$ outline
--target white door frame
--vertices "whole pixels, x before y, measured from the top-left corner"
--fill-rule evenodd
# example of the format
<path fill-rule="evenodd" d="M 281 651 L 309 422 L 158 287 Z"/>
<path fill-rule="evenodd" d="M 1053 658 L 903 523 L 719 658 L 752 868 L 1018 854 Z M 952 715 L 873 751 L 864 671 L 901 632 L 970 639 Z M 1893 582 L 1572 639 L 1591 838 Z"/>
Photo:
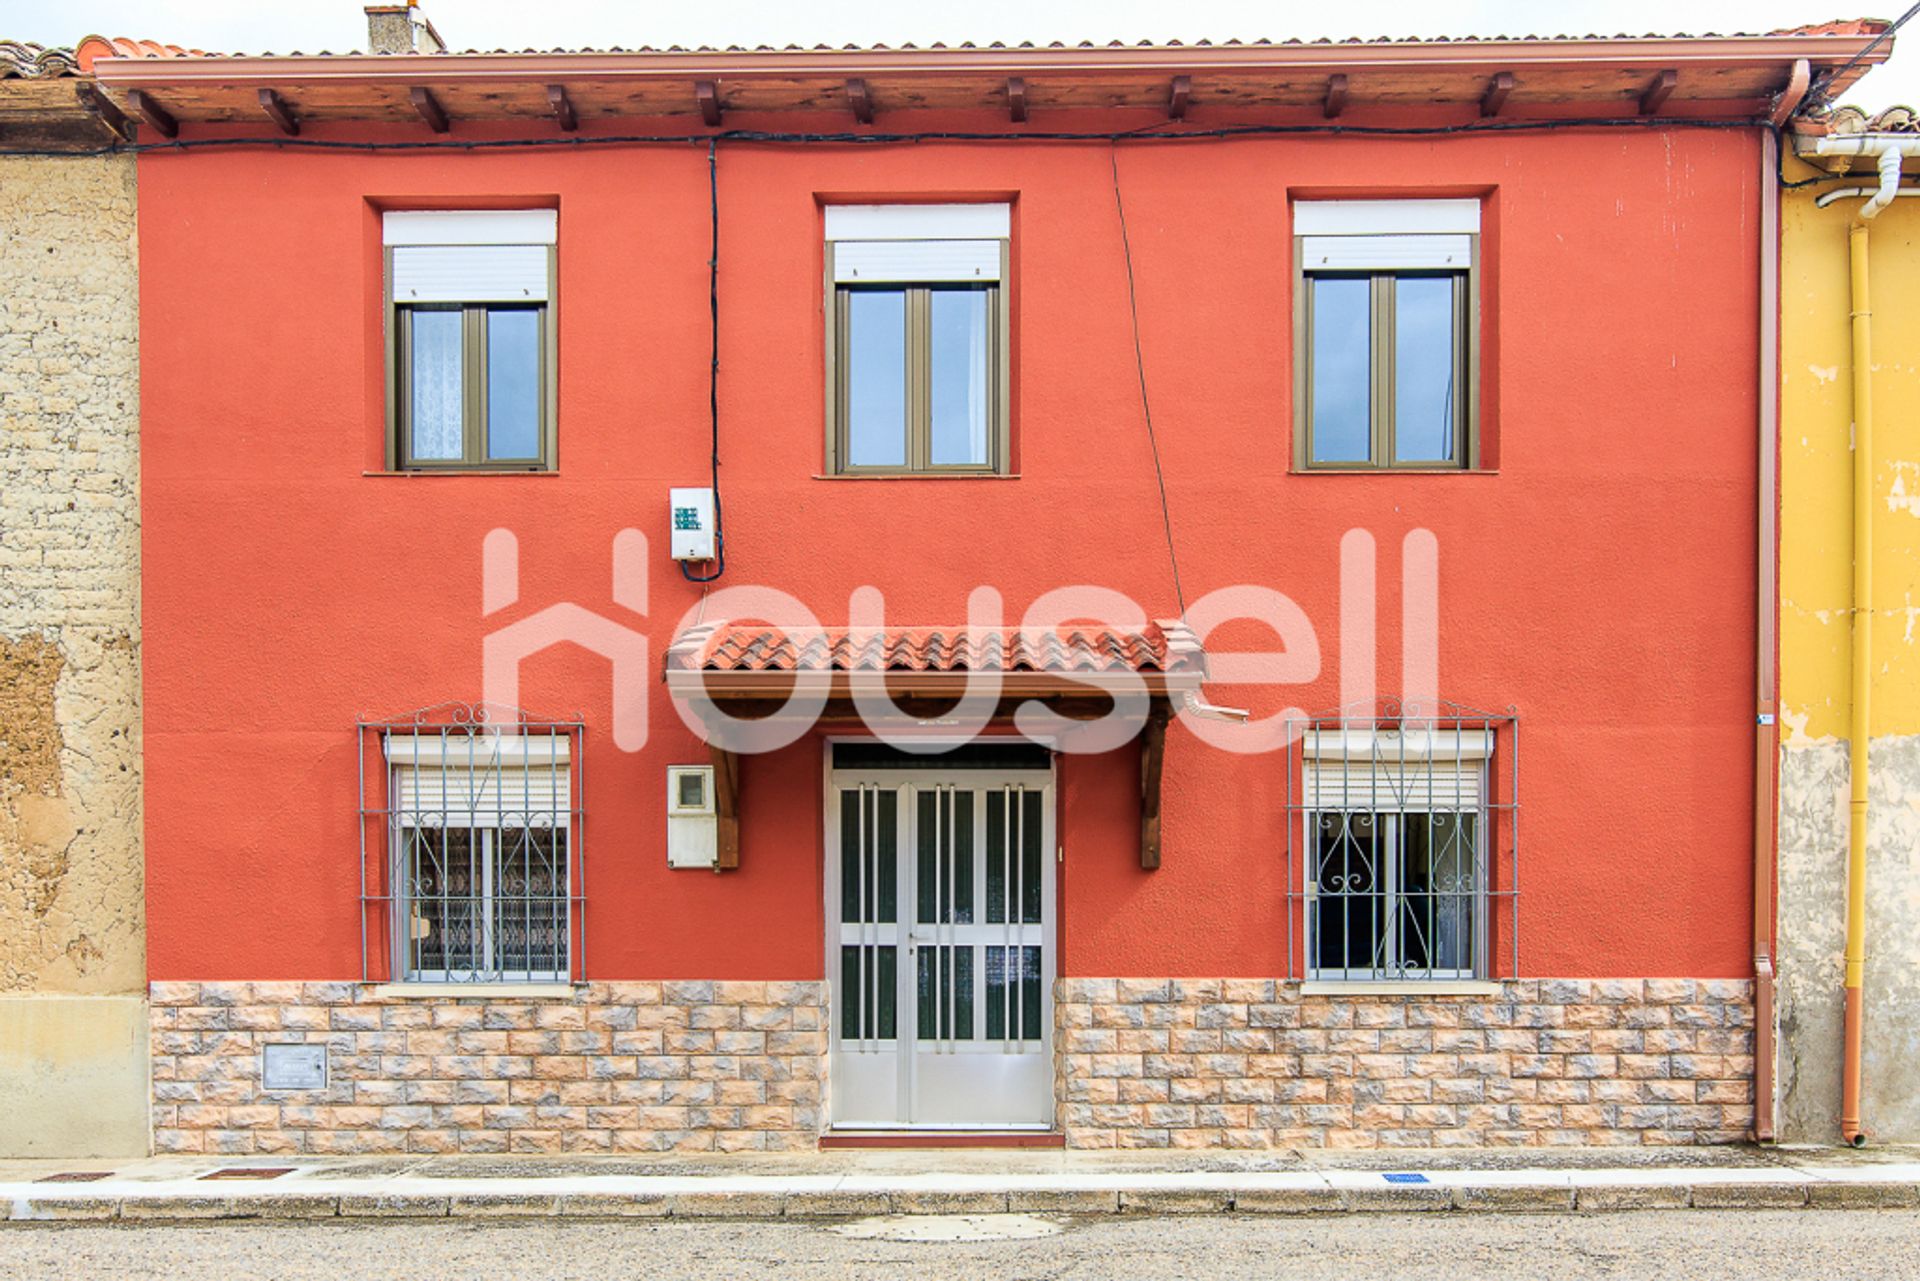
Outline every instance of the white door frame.
<path fill-rule="evenodd" d="M 835 768 L 829 739 L 824 768 L 824 962 L 826 967 L 828 1048 L 827 1107 L 831 1129 L 1048 1130 L 1054 1122 L 1053 991 L 1058 949 L 1054 768 Z M 973 924 L 918 924 L 917 790 L 954 788 L 974 797 Z M 890 924 L 841 923 L 840 791 L 853 785 L 896 793 L 896 921 Z M 1037 924 L 986 924 L 986 791 L 1013 787 L 1040 794 L 1041 921 Z M 972 1038 L 920 1041 L 917 1019 L 917 948 L 922 945 L 970 947 L 975 955 Z M 840 949 L 853 941 L 895 948 L 895 1038 L 867 1039 L 843 1048 L 841 1018 L 846 1005 Z M 1040 947 L 1039 1041 L 986 1039 L 987 950 L 997 946 L 1017 948 Z"/>

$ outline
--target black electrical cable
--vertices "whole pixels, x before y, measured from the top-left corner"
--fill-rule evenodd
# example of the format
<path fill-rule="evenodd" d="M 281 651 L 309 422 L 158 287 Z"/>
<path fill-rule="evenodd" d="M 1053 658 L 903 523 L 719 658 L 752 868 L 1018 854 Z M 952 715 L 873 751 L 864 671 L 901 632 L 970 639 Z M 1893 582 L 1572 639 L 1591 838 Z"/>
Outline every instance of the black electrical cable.
<path fill-rule="evenodd" d="M 1809 91 L 1809 101 L 1831 102 L 1830 86 L 1863 60 L 1878 46 L 1891 38 L 1908 21 L 1920 12 L 1920 3 L 1916 3 L 1859 50 L 1853 57 L 1839 67 L 1823 73 L 1819 80 Z"/>
<path fill-rule="evenodd" d="M 725 555 L 719 471 L 720 464 L 717 383 L 720 364 L 719 353 L 717 271 L 719 240 L 719 224 L 717 194 L 717 138 L 709 139 L 707 162 L 710 204 L 709 300 L 710 330 L 709 405 L 711 442 L 710 468 L 714 507 L 715 567 L 711 574 L 697 575 L 689 572 L 686 562 L 679 562 L 682 575 L 690 582 L 709 583 L 721 577 L 725 570 Z"/>
<path fill-rule="evenodd" d="M 1113 189 L 1122 241 L 1127 281 L 1132 336 L 1142 408 L 1157 482 L 1164 533 L 1180 617 L 1185 618 L 1186 606 L 1178 563 L 1165 478 L 1152 417 L 1142 348 L 1135 277 L 1127 223 L 1117 166 L 1118 141 L 1110 143 L 1109 155 Z"/>
<path fill-rule="evenodd" d="M 575 135 L 502 139 L 357 141 L 305 137 L 261 136 L 191 138 L 112 144 L 88 149 L 0 148 L 0 156 L 88 157 L 112 154 L 255 147 L 294 150 L 381 152 L 517 149 L 649 145 L 694 145 L 714 142 L 867 146 L 928 142 L 1043 142 L 1190 141 L 1277 136 L 1439 137 L 1625 128 L 1642 129 L 1744 130 L 1769 127 L 1763 119 L 1715 120 L 1629 116 L 1534 120 L 1479 120 L 1464 124 L 1425 126 L 1372 126 L 1334 123 L 1246 124 L 1168 131 L 1157 125 L 1129 131 L 932 131 L 879 133 L 731 130 L 713 134 L 632 134 L 595 137 Z"/>

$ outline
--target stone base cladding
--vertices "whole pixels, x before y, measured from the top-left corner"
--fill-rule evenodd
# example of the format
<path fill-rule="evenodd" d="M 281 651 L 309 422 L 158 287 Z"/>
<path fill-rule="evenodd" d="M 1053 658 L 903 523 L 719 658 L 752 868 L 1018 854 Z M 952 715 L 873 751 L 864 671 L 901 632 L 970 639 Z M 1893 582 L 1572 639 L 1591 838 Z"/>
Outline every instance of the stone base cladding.
<path fill-rule="evenodd" d="M 1752 983 L 1740 980 L 1523 980 L 1502 982 L 1497 996 L 1303 995 L 1297 982 L 1268 980 L 1067 979 L 1057 989 L 1059 1099 L 1067 1143 L 1078 1148 L 1408 1148 L 1470 1146 L 1676 1145 L 1736 1142 L 1747 1137 L 1752 1121 Z"/>
<path fill-rule="evenodd" d="M 820 1126 L 825 1042 L 824 986 L 816 982 L 668 982 L 585 983 L 569 997 L 394 996 L 355 982 L 167 982 L 151 984 L 154 1146 L 160 1153 L 549 1153 L 811 1149 Z M 325 1090 L 268 1092 L 262 1083 L 262 1048 L 284 1042 L 324 1042 L 329 1048 L 329 1079 Z"/>

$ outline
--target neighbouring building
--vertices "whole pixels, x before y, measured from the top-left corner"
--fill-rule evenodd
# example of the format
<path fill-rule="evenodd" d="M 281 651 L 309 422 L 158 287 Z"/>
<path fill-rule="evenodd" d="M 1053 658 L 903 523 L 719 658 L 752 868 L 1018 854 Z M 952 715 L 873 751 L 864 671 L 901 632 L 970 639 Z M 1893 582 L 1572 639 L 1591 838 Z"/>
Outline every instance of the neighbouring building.
<path fill-rule="evenodd" d="M 1920 788 L 1920 604 L 1920 385 L 1908 355 L 1920 342 L 1920 213 L 1910 175 L 1920 169 L 1920 132 L 1913 110 L 1896 107 L 1871 116 L 1849 107 L 1813 116 L 1795 130 L 1783 213 L 1782 320 L 1780 899 L 1782 1048 L 1780 1138 L 1803 1142 L 1920 1140 Z M 1848 987 L 1858 1028 L 1848 1051 Z"/>
<path fill-rule="evenodd" d="M 142 1154 L 148 1147 L 148 1028 L 142 870 L 137 302 L 135 161 L 80 101 L 88 82 L 73 51 L 0 40 L 0 1099 L 0 1157 Z"/>
<path fill-rule="evenodd" d="M 1766 325 L 1775 134 L 1814 84 L 1836 93 L 1889 52 L 1872 21 L 1757 36 L 1128 46 L 449 53 L 415 15 L 375 10 L 376 55 L 203 57 L 126 44 L 92 64 L 108 102 L 161 142 L 139 154 L 144 769 L 154 1145 L 171 1153 L 782 1149 L 922 1130 L 1083 1147 L 1699 1144 L 1773 1133 L 1768 933 L 1770 745 L 1753 713 L 1768 687 L 1773 359 Z"/>

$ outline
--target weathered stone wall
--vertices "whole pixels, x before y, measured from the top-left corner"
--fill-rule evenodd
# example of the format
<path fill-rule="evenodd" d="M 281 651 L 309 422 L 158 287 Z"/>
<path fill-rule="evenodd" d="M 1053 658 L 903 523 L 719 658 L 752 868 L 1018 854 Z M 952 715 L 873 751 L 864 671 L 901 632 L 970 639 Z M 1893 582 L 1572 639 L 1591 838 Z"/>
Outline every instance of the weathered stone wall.
<path fill-rule="evenodd" d="M 512 1153 L 776 1150 L 812 1147 L 820 1126 L 825 1041 L 824 985 L 815 982 L 677 982 L 586 983 L 567 998 L 395 996 L 359 983 L 155 983 L 151 992 L 155 1147 L 162 1153 Z M 260 1076 L 263 1046 L 275 1043 L 325 1043 L 329 1048 L 329 1082 L 323 1091 L 267 1091 Z"/>
<path fill-rule="evenodd" d="M 0 1094 L 24 1105 L 0 1109 L 0 1155 L 145 1150 L 145 1059 L 125 1033 L 145 1022 L 138 1009 L 144 982 L 140 792 L 137 305 L 134 163 L 132 157 L 0 157 Z"/>
<path fill-rule="evenodd" d="M 1786 1142 L 1838 1143 L 1841 1102 L 1841 1062 L 1850 775 L 1845 741 L 1801 741 L 1788 744 L 1781 757 L 1779 884 L 1780 909 L 1779 1008 L 1781 1023 L 1779 1137 Z M 1886 1142 L 1920 1140 L 1920 971 L 1913 959 L 1920 956 L 1920 736 L 1882 735 L 1870 741 L 1867 960 L 1863 990 L 1863 1116 L 1872 1137 Z"/>
<path fill-rule="evenodd" d="M 1083 1148 L 1560 1146 L 1723 1143 L 1746 1138 L 1752 1123 L 1752 989 L 1747 980 L 1508 980 L 1495 996 L 1302 996 L 1300 984 L 1273 980 L 1074 979 L 1061 982 L 1056 1008 L 1062 1122 L 1069 1145 Z"/>

